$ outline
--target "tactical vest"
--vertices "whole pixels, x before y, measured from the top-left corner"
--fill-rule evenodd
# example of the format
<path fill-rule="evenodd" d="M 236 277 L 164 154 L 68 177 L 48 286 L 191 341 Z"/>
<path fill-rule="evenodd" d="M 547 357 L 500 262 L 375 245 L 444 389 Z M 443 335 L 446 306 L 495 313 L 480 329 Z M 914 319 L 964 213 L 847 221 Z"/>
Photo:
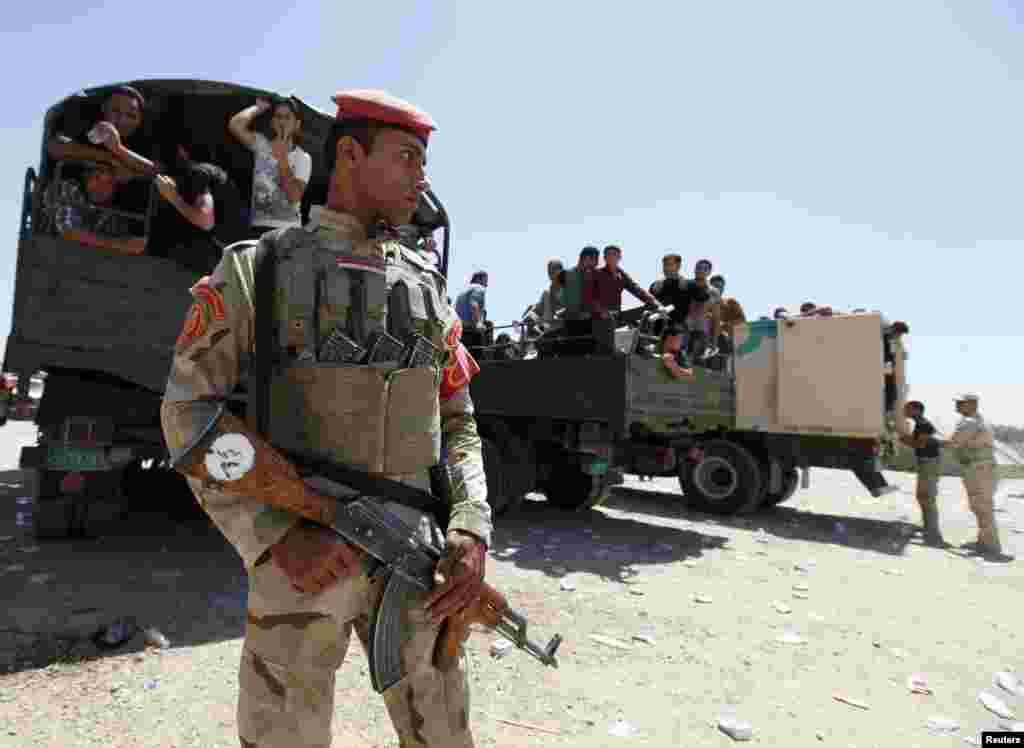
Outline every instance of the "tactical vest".
<path fill-rule="evenodd" d="M 270 386 L 267 428 L 270 443 L 294 452 L 339 463 L 378 475 L 405 476 L 416 474 L 439 462 L 440 455 L 439 387 L 442 367 L 448 351 L 457 343 L 454 314 L 445 300 L 445 279 L 414 252 L 395 241 L 354 243 L 334 237 L 328 231 L 293 228 L 282 231 L 276 241 L 275 319 L 278 349 Z M 334 330 L 345 334 L 347 340 L 366 347 L 375 333 L 386 332 L 402 343 L 414 332 L 429 340 L 436 350 L 426 364 L 402 369 L 398 355 L 373 363 L 344 363 L 324 361 L 323 345 Z"/>

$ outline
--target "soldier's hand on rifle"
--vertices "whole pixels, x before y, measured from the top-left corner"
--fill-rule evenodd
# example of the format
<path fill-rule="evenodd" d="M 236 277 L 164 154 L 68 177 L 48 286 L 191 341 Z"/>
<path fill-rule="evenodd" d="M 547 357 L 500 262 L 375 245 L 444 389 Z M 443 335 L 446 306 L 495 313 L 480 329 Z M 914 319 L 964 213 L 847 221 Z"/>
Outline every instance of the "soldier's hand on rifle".
<path fill-rule="evenodd" d="M 317 593 L 331 586 L 347 576 L 357 573 L 360 569 L 360 560 L 355 551 L 334 532 L 324 527 L 300 522 L 270 549 L 273 561 L 288 578 L 295 590 L 304 593 Z"/>
<path fill-rule="evenodd" d="M 435 588 L 425 604 L 431 622 L 436 623 L 457 612 L 473 602 L 479 595 L 484 577 L 487 552 L 486 547 L 476 536 L 453 529 L 446 536 L 446 554 L 437 565 L 434 576 Z"/>

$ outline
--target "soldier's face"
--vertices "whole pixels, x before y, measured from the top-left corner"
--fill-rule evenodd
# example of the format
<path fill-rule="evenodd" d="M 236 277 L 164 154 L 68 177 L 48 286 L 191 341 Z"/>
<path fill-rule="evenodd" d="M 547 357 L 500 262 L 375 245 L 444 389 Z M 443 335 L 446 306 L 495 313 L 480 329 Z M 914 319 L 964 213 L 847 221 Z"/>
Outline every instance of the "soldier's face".
<path fill-rule="evenodd" d="M 663 273 L 667 276 L 678 275 L 680 268 L 680 263 L 673 259 L 663 259 Z"/>
<path fill-rule="evenodd" d="M 370 153 L 356 167 L 356 180 L 369 207 L 382 217 L 397 225 L 409 223 L 418 205 L 419 194 L 426 186 L 425 172 L 426 158 L 424 145 L 414 136 L 397 129 L 383 129 L 378 131 Z"/>
<path fill-rule="evenodd" d="M 142 112 L 138 102 L 134 97 L 121 94 L 115 94 L 106 102 L 103 112 L 103 119 L 113 125 L 118 131 L 119 135 L 123 138 L 129 137 L 138 129 L 142 122 Z"/>

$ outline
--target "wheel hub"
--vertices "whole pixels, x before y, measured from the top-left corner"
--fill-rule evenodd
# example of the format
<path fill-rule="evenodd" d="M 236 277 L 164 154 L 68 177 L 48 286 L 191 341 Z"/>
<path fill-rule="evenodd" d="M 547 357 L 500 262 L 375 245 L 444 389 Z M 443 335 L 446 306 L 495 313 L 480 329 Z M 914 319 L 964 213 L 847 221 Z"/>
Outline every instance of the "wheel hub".
<path fill-rule="evenodd" d="M 705 456 L 702 462 L 696 466 L 693 476 L 693 481 L 696 486 L 709 500 L 726 500 L 737 490 L 739 483 L 739 477 L 737 471 L 728 461 L 716 456 Z"/>

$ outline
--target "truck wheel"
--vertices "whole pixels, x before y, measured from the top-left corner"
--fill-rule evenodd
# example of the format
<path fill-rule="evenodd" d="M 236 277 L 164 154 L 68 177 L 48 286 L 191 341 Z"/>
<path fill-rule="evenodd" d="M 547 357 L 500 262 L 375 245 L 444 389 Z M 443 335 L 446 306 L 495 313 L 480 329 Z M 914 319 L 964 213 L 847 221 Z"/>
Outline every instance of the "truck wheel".
<path fill-rule="evenodd" d="M 703 460 L 696 464 L 687 461 L 680 464 L 679 476 L 680 485 L 689 507 L 701 511 L 715 514 L 726 515 L 750 512 L 759 506 L 764 490 L 761 468 L 756 459 L 746 448 L 728 440 L 716 439 L 702 444 Z"/>
<path fill-rule="evenodd" d="M 38 493 L 33 502 L 32 513 L 33 534 L 37 538 L 66 538 L 74 535 L 74 529 L 78 523 L 76 501 L 75 496 L 62 493 L 61 483 L 69 473 L 62 471 L 39 469 L 38 474 Z"/>
<path fill-rule="evenodd" d="M 487 487 L 487 499 L 494 515 L 499 516 L 505 513 L 508 508 L 510 499 L 506 464 L 501 452 L 495 442 L 490 438 L 482 437 L 482 451 Z"/>
<path fill-rule="evenodd" d="M 517 509 L 522 503 L 526 495 L 534 490 L 537 484 L 537 461 L 535 453 L 531 445 L 515 435 L 504 422 L 489 419 L 478 422 L 479 432 L 482 440 L 492 442 L 492 455 L 496 454 L 499 459 L 492 459 L 493 464 L 499 464 L 503 474 L 502 480 L 496 484 L 501 486 L 503 497 L 500 501 L 500 509 L 492 505 L 492 509 L 496 515 L 505 515 Z M 491 492 L 490 470 L 485 456 L 485 470 L 488 476 L 488 492 Z"/>
<path fill-rule="evenodd" d="M 791 498 L 797 490 L 799 483 L 799 471 L 795 468 L 783 469 L 782 477 L 782 490 L 778 493 L 773 493 L 766 491 L 761 503 L 761 507 L 770 507 L 784 502 Z"/>
<path fill-rule="evenodd" d="M 575 510 L 591 509 L 601 504 L 607 497 L 614 482 L 614 476 L 610 474 L 592 476 L 569 462 L 561 462 L 553 466 L 551 476 L 545 485 L 545 496 L 550 503 L 562 509 Z"/>

